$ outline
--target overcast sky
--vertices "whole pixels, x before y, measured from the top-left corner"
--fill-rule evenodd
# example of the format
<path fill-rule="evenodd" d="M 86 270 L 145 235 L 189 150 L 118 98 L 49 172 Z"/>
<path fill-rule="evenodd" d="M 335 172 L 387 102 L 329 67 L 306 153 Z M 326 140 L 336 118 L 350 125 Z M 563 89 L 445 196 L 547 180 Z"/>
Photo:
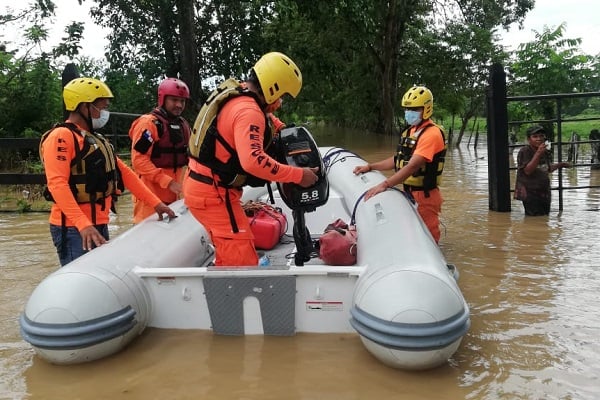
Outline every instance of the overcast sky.
<path fill-rule="evenodd" d="M 528 14 L 523 25 L 523 30 L 519 30 L 517 26 L 513 26 L 509 32 L 499 31 L 502 38 L 502 44 L 510 50 L 516 49 L 519 44 L 534 40 L 533 30 L 542 33 L 544 26 L 555 28 L 562 23 L 566 23 L 565 38 L 582 38 L 581 50 L 585 53 L 591 55 L 600 55 L 600 0 L 536 0 L 535 8 Z M 84 34 L 82 44 L 82 54 L 98 58 L 102 57 L 106 43 L 106 35 L 107 31 L 91 23 L 88 11 L 92 1 L 86 0 L 81 7 L 76 0 L 54 0 L 56 7 L 56 22 L 52 27 L 50 44 L 56 45 L 64 35 L 64 27 L 72 21 L 86 22 Z"/>
<path fill-rule="evenodd" d="M 544 26 L 555 28 L 564 22 L 566 27 L 563 37 L 570 39 L 582 38 L 581 49 L 587 55 L 600 55 L 600 0 L 536 0 L 534 9 L 528 13 L 523 25 L 524 29 L 519 31 L 517 26 L 512 27 L 508 34 L 501 30 L 503 45 L 509 46 L 512 51 L 521 43 L 533 41 L 535 36 L 532 30 L 542 33 Z"/>
<path fill-rule="evenodd" d="M 81 52 L 84 55 L 96 58 L 103 58 L 104 50 L 108 43 L 106 39 L 108 30 L 100 27 L 94 23 L 89 14 L 89 9 L 93 4 L 91 0 L 84 1 L 82 5 L 79 5 L 77 0 L 53 0 L 56 5 L 55 11 L 57 20 L 52 37 L 56 37 L 57 41 L 52 41 L 55 45 L 64 35 L 64 27 L 73 21 L 80 22 L 84 22 L 84 39 L 79 43 L 82 47 Z"/>

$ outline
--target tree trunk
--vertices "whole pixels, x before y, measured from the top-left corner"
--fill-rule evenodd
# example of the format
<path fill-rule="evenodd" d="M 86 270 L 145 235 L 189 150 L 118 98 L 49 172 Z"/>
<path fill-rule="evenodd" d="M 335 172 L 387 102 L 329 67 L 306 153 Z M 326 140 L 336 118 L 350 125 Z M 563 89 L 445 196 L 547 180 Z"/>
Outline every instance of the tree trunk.
<path fill-rule="evenodd" d="M 410 17 L 410 11 L 416 0 L 394 0 L 387 2 L 388 8 L 383 28 L 381 46 L 382 51 L 381 56 L 377 58 L 380 69 L 381 103 L 380 119 L 381 118 L 380 128 L 385 135 L 393 135 L 395 116 L 395 104 L 398 99 L 398 57 L 399 49 L 405 29 L 407 19 Z"/>
<path fill-rule="evenodd" d="M 395 56 L 398 45 L 397 40 L 397 33 L 398 29 L 397 20 L 397 1 L 390 1 L 387 16 L 385 21 L 383 45 L 382 64 L 381 62 L 382 69 L 381 73 L 382 79 L 382 107 L 381 107 L 383 126 L 382 127 L 385 135 L 392 135 L 394 116 L 394 84 L 397 71 L 393 70 Z"/>
<path fill-rule="evenodd" d="M 195 26 L 194 21 L 195 17 L 194 0 L 176 0 L 178 12 L 177 16 L 179 25 L 180 37 L 179 43 L 180 57 L 180 68 L 181 79 L 189 86 L 191 93 L 191 105 L 194 111 L 199 111 L 202 95 L 201 82 L 199 76 L 199 64 L 195 42 Z"/>

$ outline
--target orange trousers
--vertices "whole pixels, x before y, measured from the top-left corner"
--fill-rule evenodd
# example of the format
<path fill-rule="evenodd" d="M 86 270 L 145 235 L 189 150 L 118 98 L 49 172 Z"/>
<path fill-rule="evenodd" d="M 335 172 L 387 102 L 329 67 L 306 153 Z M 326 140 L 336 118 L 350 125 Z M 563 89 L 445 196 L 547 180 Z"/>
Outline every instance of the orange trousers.
<path fill-rule="evenodd" d="M 258 257 L 255 249 L 254 238 L 248 219 L 241 205 L 241 190 L 229 189 L 229 194 L 234 216 L 240 231 L 234 234 L 225 201 L 226 197 L 226 190 L 220 187 L 218 188 L 198 182 L 186 176 L 184 183 L 184 200 L 190 212 L 207 230 L 215 247 L 215 267 L 250 267 L 258 265 Z"/>
<path fill-rule="evenodd" d="M 412 191 L 411 193 L 417 203 L 417 210 L 421 217 L 434 239 L 438 244 L 441 236 L 439 218 L 443 201 L 439 188 L 437 188 L 429 191 L 429 197 L 426 197 L 424 191 Z"/>

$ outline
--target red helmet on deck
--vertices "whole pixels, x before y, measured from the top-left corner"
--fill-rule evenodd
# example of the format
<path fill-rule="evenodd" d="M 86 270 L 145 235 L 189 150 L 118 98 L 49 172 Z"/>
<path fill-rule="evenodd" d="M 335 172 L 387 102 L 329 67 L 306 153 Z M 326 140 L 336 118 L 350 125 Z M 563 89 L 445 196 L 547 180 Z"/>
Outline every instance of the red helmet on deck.
<path fill-rule="evenodd" d="M 190 99 L 190 92 L 188 86 L 182 81 L 176 78 L 167 78 L 159 84 L 158 91 L 158 107 L 163 106 L 164 102 L 165 96 L 172 96 L 181 97 L 186 99 Z"/>

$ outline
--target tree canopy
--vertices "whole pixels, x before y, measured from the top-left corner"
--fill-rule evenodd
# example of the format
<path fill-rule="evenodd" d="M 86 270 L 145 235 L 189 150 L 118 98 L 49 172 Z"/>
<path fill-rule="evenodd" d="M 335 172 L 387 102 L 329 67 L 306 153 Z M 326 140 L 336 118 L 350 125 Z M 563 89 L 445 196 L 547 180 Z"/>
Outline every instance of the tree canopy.
<path fill-rule="evenodd" d="M 458 116 L 461 122 L 460 139 L 470 119 L 483 113 L 489 67 L 496 62 L 507 63 L 511 73 L 509 87 L 511 94 L 598 90 L 598 58 L 582 54 L 578 47 L 579 39 L 563 39 L 564 26 L 540 33 L 534 42 L 523 45 L 510 55 L 498 43 L 498 31 L 516 22 L 520 23 L 533 6 L 534 0 L 457 0 L 441 2 L 434 0 L 335 0 L 320 2 L 296 0 L 91 0 L 93 20 L 110 31 L 104 60 L 96 60 L 79 56 L 85 24 L 74 22 L 65 28 L 65 37 L 48 52 L 36 51 L 41 41 L 48 40 L 44 21 L 55 12 L 52 0 L 36 0 L 21 14 L 6 12 L 0 19 L 0 26 L 18 21 L 27 28 L 21 42 L 5 44 L 0 56 L 0 135 L 19 134 L 27 130 L 40 133 L 61 118 L 60 73 L 66 62 L 75 61 L 83 74 L 105 79 L 116 95 L 113 110 L 143 114 L 155 105 L 157 83 L 166 76 L 180 76 L 191 88 L 193 101 L 189 113 L 194 116 L 207 95 L 210 81 L 231 76 L 243 79 L 248 70 L 261 55 L 269 51 L 282 51 L 296 61 L 303 74 L 303 89 L 297 100 L 284 102 L 282 118 L 291 122 L 301 122 L 311 119 L 390 135 L 401 123 L 400 98 L 412 84 L 424 84 L 432 90 L 435 100 L 434 117 Z M 546 113 L 541 109 L 528 112 Z"/>
<path fill-rule="evenodd" d="M 599 89 L 598 60 L 591 56 L 583 54 L 579 51 L 580 39 L 569 39 L 563 37 L 565 25 L 562 24 L 553 29 L 547 27 L 541 32 L 535 32 L 535 41 L 521 44 L 512 56 L 512 61 L 510 65 L 511 92 L 515 95 L 563 93 L 595 91 Z M 555 114 L 554 102 L 547 101 L 529 104 L 530 109 L 527 114 L 536 114 L 545 119 L 552 119 Z M 573 114 L 579 113 L 586 104 L 579 99 L 578 101 L 567 101 L 567 107 L 571 106 Z"/>

